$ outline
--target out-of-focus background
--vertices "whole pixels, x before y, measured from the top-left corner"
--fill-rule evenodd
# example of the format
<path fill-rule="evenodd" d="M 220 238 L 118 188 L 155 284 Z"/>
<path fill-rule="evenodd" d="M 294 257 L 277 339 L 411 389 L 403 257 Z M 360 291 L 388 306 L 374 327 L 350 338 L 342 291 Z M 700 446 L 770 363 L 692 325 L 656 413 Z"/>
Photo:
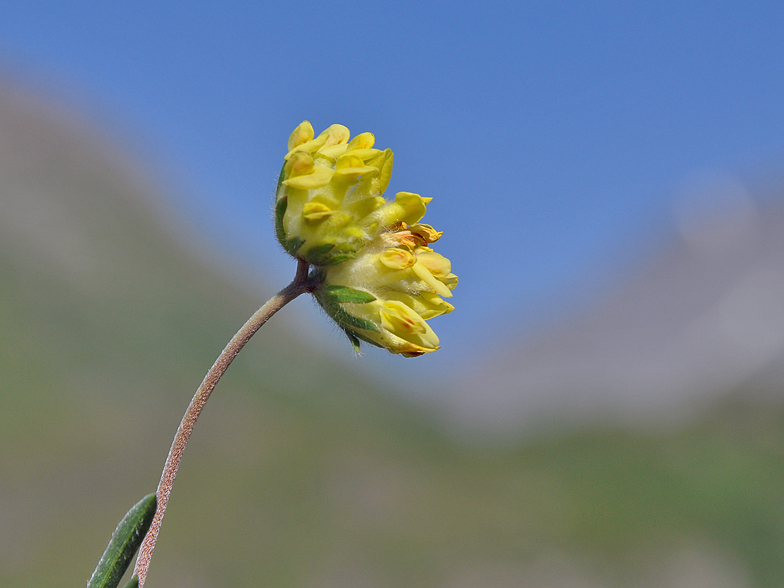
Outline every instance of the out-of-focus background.
<path fill-rule="evenodd" d="M 117 520 L 139 498 L 154 489 L 169 443 L 189 398 L 223 345 L 249 315 L 293 274 L 294 264 L 275 244 L 270 215 L 273 189 L 290 130 L 308 118 L 318 131 L 335 122 L 375 134 L 378 146 L 396 151 L 391 189 L 433 196 L 426 220 L 446 233 L 438 245 L 460 277 L 453 314 L 432 321 L 444 348 L 410 361 L 369 350 L 359 359 L 308 299 L 298 300 L 267 324 L 236 361 L 208 405 L 183 462 L 147 583 L 150 588 L 262 586 L 317 588 L 734 587 L 780 586 L 784 581 L 784 247 L 784 7 L 775 3 L 415 3 L 11 2 L 3 4 L 0 32 L 0 585 L 8 588 L 85 584 Z"/>

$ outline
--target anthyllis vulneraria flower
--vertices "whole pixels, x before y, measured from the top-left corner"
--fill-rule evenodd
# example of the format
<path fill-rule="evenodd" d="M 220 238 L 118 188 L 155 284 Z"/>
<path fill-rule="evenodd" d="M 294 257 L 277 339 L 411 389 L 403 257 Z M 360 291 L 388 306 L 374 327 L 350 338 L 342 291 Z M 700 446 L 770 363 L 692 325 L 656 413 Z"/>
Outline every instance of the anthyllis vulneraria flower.
<path fill-rule="evenodd" d="M 393 202 L 386 202 L 382 195 L 388 186 L 392 171 L 393 151 L 373 148 L 375 139 L 372 133 L 362 133 L 349 142 L 350 131 L 342 125 L 333 125 L 315 138 L 311 124 L 305 121 L 296 128 L 289 139 L 289 149 L 279 180 L 276 197 L 276 229 L 278 240 L 291 255 L 315 265 L 331 265 L 349 259 L 386 227 L 399 222 L 414 223 L 424 215 L 428 199 L 412 193 L 399 192 Z"/>
<path fill-rule="evenodd" d="M 290 254 L 315 266 L 311 274 L 316 300 L 347 335 L 357 351 L 362 341 L 410 358 L 439 349 L 439 340 L 426 320 L 452 311 L 454 307 L 443 299 L 452 297 L 451 291 L 457 284 L 457 276 L 451 272 L 451 262 L 430 247 L 443 234 L 420 222 L 431 199 L 407 192 L 399 192 L 391 203 L 382 196 L 390 180 L 393 156 L 391 151 L 374 149 L 374 135 L 362 133 L 350 141 L 348 128 L 335 124 L 315 138 L 310 122 L 305 121 L 292 133 L 276 196 L 276 228 L 279 241 Z"/>

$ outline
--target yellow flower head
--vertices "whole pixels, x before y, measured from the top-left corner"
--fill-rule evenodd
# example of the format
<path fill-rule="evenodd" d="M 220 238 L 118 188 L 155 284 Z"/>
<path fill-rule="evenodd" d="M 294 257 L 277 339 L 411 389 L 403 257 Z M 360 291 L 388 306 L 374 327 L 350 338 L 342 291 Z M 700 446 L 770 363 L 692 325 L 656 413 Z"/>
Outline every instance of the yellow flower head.
<path fill-rule="evenodd" d="M 416 223 L 424 216 L 428 200 L 416 194 L 402 192 L 397 194 L 393 203 L 382 198 L 391 177 L 393 158 L 392 150 L 373 149 L 375 138 L 371 133 L 362 133 L 349 141 L 350 131 L 342 125 L 333 125 L 316 137 L 310 123 L 305 121 L 296 128 L 289 138 L 288 147 L 277 188 L 275 217 L 277 237 L 287 252 L 314 265 L 323 266 L 340 263 L 355 256 L 360 249 L 388 227 L 398 222 Z"/>
<path fill-rule="evenodd" d="M 409 227 L 402 221 L 395 229 L 381 234 L 365 246 L 355 258 L 339 264 L 317 270 L 321 286 L 314 294 L 321 305 L 346 333 L 357 351 L 361 340 L 407 357 L 414 357 L 439 349 L 439 340 L 426 320 L 452 311 L 454 307 L 442 298 L 452 298 L 452 290 L 457 284 L 457 277 L 451 271 L 451 264 L 448 259 L 433 251 L 428 245 L 441 235 L 427 225 L 414 225 Z"/>
<path fill-rule="evenodd" d="M 314 266 L 310 279 L 316 299 L 347 335 L 357 352 L 362 341 L 410 358 L 439 349 L 439 339 L 426 321 L 454 309 L 444 298 L 451 298 L 457 279 L 448 260 L 430 247 L 443 234 L 420 222 L 431 199 L 407 192 L 397 193 L 393 202 L 385 200 L 383 194 L 391 178 L 393 153 L 373 148 L 375 139 L 371 133 L 363 133 L 350 140 L 348 128 L 335 124 L 316 137 L 311 124 L 305 120 L 291 135 L 276 194 L 276 230 L 279 241 L 290 254 Z"/>

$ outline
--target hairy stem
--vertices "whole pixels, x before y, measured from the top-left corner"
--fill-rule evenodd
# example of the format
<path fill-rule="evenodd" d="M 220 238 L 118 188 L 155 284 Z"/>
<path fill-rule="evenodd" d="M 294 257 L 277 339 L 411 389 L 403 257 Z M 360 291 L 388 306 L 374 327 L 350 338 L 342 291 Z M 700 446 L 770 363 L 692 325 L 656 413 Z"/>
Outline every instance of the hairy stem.
<path fill-rule="evenodd" d="M 229 366 L 245 345 L 264 323 L 285 305 L 312 288 L 308 280 L 308 264 L 300 259 L 295 278 L 291 283 L 268 301 L 241 327 L 224 349 L 206 375 L 191 401 L 181 421 L 168 454 L 157 490 L 157 510 L 148 532 L 141 546 L 134 570 L 134 575 L 138 576 L 140 588 L 143 587 L 170 494 L 184 451 L 199 415 L 215 387 Z"/>

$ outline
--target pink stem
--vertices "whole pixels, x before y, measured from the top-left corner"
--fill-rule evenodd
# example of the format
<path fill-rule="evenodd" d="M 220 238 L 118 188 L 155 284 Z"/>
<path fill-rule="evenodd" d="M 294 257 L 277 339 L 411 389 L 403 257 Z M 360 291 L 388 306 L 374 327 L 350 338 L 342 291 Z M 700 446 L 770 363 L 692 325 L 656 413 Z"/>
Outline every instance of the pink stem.
<path fill-rule="evenodd" d="M 285 305 L 310 289 L 308 281 L 308 263 L 299 260 L 295 280 L 268 301 L 241 327 L 224 349 L 206 375 L 191 401 L 178 428 L 168 455 L 156 493 L 158 503 L 156 513 L 149 530 L 140 548 L 134 571 L 139 580 L 139 587 L 143 588 L 157 538 L 165 512 L 171 491 L 184 451 L 197 420 L 203 408 L 215 387 L 234 359 L 250 339 L 266 321 Z"/>

